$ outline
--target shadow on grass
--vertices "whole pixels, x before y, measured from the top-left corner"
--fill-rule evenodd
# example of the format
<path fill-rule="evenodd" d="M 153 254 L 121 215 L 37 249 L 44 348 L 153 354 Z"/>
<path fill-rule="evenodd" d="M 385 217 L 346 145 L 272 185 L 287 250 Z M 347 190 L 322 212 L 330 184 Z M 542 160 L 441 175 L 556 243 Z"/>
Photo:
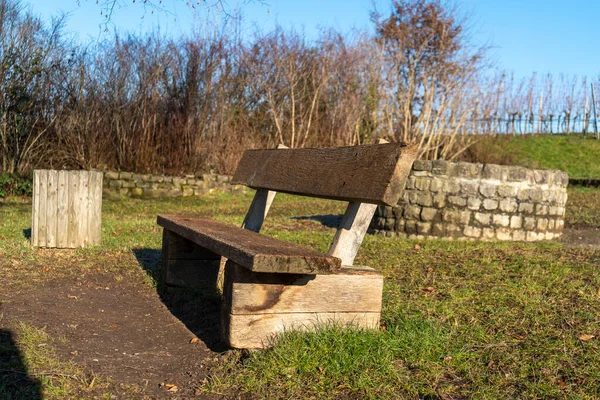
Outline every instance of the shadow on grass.
<path fill-rule="evenodd" d="M 290 218 L 300 220 L 313 220 L 319 222 L 323 225 L 330 228 L 338 228 L 341 222 L 343 215 L 339 214 L 320 214 L 322 215 L 300 216 L 294 216 Z"/>
<path fill-rule="evenodd" d="M 12 332 L 4 329 L 0 329 L 0 399 L 42 399 L 41 384 L 39 380 L 33 377 L 29 376 L 22 356 L 13 338 Z"/>
<path fill-rule="evenodd" d="M 23 229 L 22 233 L 25 238 L 25 239 L 30 240 L 31 238 L 32 233 L 32 229 L 30 228 L 26 228 L 28 229 Z"/>
<path fill-rule="evenodd" d="M 161 268 L 161 249 L 137 248 L 132 250 L 142 268 L 157 282 L 157 291 L 162 301 L 176 318 L 182 321 L 188 329 L 207 345 L 210 350 L 217 352 L 221 352 L 228 349 L 220 339 L 220 319 L 221 297 L 216 288 L 182 288 L 166 287 L 161 280 L 160 276 Z"/>

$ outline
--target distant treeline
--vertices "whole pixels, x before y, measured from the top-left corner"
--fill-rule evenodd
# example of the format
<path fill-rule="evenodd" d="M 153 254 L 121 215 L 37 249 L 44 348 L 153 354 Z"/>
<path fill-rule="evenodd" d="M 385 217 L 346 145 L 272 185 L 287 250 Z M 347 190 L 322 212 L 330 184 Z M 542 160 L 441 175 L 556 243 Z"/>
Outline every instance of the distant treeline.
<path fill-rule="evenodd" d="M 92 168 L 176 174 L 215 170 L 222 173 L 231 172 L 244 149 L 274 147 L 280 143 L 290 147 L 351 145 L 371 142 L 376 138 L 419 143 L 422 157 L 452 159 L 465 150 L 475 134 L 592 130 L 590 80 L 548 76 L 520 82 L 486 68 L 485 49 L 471 46 L 462 20 L 437 0 L 406 0 L 393 2 L 395 10 L 388 16 L 373 15 L 375 34 L 342 35 L 330 29 L 311 42 L 297 32 L 279 27 L 271 32 L 242 37 L 239 21 L 232 18 L 218 28 L 176 39 L 167 39 L 157 34 L 116 36 L 109 40 L 83 45 L 72 42 L 63 32 L 61 19 L 47 27 L 13 0 L 0 0 L 0 164 L 3 172 L 25 172 L 37 167 L 68 168 Z"/>

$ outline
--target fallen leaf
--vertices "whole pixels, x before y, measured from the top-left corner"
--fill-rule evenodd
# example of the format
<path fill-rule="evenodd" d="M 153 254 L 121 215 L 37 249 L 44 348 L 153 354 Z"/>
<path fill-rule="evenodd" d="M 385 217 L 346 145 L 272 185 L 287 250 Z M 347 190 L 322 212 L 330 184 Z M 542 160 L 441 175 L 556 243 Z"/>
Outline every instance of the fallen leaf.
<path fill-rule="evenodd" d="M 434 291 L 434 288 L 430 286 L 428 287 L 422 287 L 421 290 L 425 292 L 430 292 Z"/>
<path fill-rule="evenodd" d="M 191 339 L 190 342 L 191 343 L 193 344 L 199 342 L 199 339 L 196 337 L 195 337 Z"/>
<path fill-rule="evenodd" d="M 596 336 L 587 334 L 583 334 L 578 337 L 580 341 L 587 341 L 592 339 Z"/>
<path fill-rule="evenodd" d="M 415 244 L 414 249 L 416 250 L 420 250 L 421 248 L 422 247 L 418 244 Z"/>
<path fill-rule="evenodd" d="M 70 299 L 76 299 L 79 297 L 71 295 L 70 295 L 66 296 Z"/>
<path fill-rule="evenodd" d="M 167 390 L 170 392 L 177 392 L 178 389 L 177 386 L 174 385 Z"/>
<path fill-rule="evenodd" d="M 453 359 L 452 356 L 445 356 L 443 360 L 447 362 L 451 361 Z"/>

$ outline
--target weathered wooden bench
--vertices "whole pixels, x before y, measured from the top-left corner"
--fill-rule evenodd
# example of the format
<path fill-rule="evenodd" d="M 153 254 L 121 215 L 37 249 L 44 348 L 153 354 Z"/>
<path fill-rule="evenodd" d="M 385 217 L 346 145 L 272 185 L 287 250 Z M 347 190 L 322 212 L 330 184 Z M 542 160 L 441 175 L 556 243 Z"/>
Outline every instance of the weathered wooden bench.
<path fill-rule="evenodd" d="M 207 284 L 216 285 L 221 256 L 226 258 L 222 308 L 222 334 L 225 342 L 235 348 L 260 348 L 266 346 L 271 336 L 286 329 L 303 329 L 319 323 L 332 321 L 357 327 L 375 328 L 379 325 L 383 280 L 381 274 L 372 268 L 352 266 L 377 205 L 397 205 L 416 153 L 414 148 L 399 144 L 378 144 L 350 147 L 307 149 L 248 150 L 244 153 L 231 183 L 245 185 L 257 190 L 241 228 L 209 219 L 164 215 L 158 216 L 158 224 L 163 227 L 163 277 L 165 285 L 182 286 Z M 349 204 L 327 254 L 282 241 L 259 233 L 276 192 L 280 192 L 345 201 Z"/>

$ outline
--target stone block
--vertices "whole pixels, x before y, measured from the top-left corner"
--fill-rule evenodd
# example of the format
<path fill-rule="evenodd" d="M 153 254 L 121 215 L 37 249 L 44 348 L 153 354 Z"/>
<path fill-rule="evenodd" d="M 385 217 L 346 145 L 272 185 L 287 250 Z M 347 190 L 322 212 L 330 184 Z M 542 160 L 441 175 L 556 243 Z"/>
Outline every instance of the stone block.
<path fill-rule="evenodd" d="M 424 191 L 428 190 L 431 179 L 427 177 L 416 177 L 415 180 L 415 187 L 417 190 Z"/>
<path fill-rule="evenodd" d="M 124 180 L 128 180 L 131 179 L 133 174 L 129 172 L 120 172 L 119 174 L 119 178 Z"/>
<path fill-rule="evenodd" d="M 405 188 L 406 189 L 415 189 L 415 182 L 416 178 L 413 176 L 409 176 L 406 181 Z"/>
<path fill-rule="evenodd" d="M 475 227 L 471 226 L 465 226 L 463 232 L 465 236 L 472 238 L 478 238 L 480 237 L 482 233 L 482 229 L 480 228 Z"/>
<path fill-rule="evenodd" d="M 143 191 L 143 196 L 152 197 L 156 198 L 157 197 L 165 197 L 167 193 L 167 190 L 161 189 L 144 188 Z"/>
<path fill-rule="evenodd" d="M 375 228 L 380 230 L 384 229 L 386 221 L 386 219 L 382 217 L 379 217 L 375 219 Z"/>
<path fill-rule="evenodd" d="M 482 172 L 482 176 L 484 179 L 497 180 L 502 181 L 506 179 L 506 167 L 498 165 L 492 164 L 484 164 Z"/>
<path fill-rule="evenodd" d="M 520 202 L 529 201 L 530 199 L 530 190 L 526 188 L 522 188 L 518 190 L 517 198 Z"/>
<path fill-rule="evenodd" d="M 194 191 L 193 187 L 188 186 L 184 186 L 182 189 L 182 196 L 186 197 L 193 196 L 194 192 Z"/>
<path fill-rule="evenodd" d="M 504 228 L 498 228 L 496 231 L 496 237 L 498 240 L 507 241 L 511 240 L 511 235 L 512 231 L 508 229 Z"/>
<path fill-rule="evenodd" d="M 498 194 L 500 197 L 504 197 L 513 198 L 517 196 L 518 192 L 518 187 L 513 185 L 507 184 L 502 184 L 504 185 L 499 185 L 497 189 Z"/>
<path fill-rule="evenodd" d="M 526 239 L 526 232 L 522 230 L 514 230 L 512 233 L 512 240 L 515 241 L 525 241 Z"/>
<path fill-rule="evenodd" d="M 435 195 L 434 194 L 432 203 L 433 207 L 440 209 L 445 207 L 446 205 L 446 195 L 442 193 L 439 193 Z"/>
<path fill-rule="evenodd" d="M 449 203 L 456 206 L 463 207 L 467 205 L 467 199 L 463 197 L 457 196 L 448 196 L 447 200 L 448 202 Z"/>
<path fill-rule="evenodd" d="M 135 183 L 135 187 L 142 188 L 150 188 L 152 184 L 143 180 L 136 180 Z"/>
<path fill-rule="evenodd" d="M 406 220 L 405 223 L 405 229 L 406 234 L 416 234 L 416 221 L 412 220 Z"/>
<path fill-rule="evenodd" d="M 538 230 L 543 231 L 544 231 L 547 229 L 548 225 L 548 219 L 544 218 L 540 218 L 537 222 L 537 226 Z"/>
<path fill-rule="evenodd" d="M 431 223 L 427 222 L 417 222 L 417 233 L 422 235 L 426 235 L 430 233 L 432 225 Z"/>
<path fill-rule="evenodd" d="M 470 224 L 471 216 L 472 215 L 471 211 L 468 211 L 464 210 L 466 211 L 461 211 L 459 214 L 459 222 L 463 225 L 468 225 Z"/>
<path fill-rule="evenodd" d="M 446 235 L 449 237 L 453 238 L 457 238 L 462 236 L 462 229 L 458 226 L 453 224 L 450 224 L 446 225 Z"/>
<path fill-rule="evenodd" d="M 402 218 L 396 218 L 394 226 L 394 231 L 399 232 L 404 232 L 405 228 L 405 220 Z"/>
<path fill-rule="evenodd" d="M 404 217 L 408 220 L 417 220 L 420 218 L 421 208 L 420 206 L 414 205 L 410 205 L 405 207 L 404 212 Z"/>
<path fill-rule="evenodd" d="M 536 215 L 543 216 L 544 216 L 548 215 L 549 211 L 549 207 L 546 205 L 541 204 L 537 204 L 535 208 Z"/>
<path fill-rule="evenodd" d="M 445 237 L 446 235 L 446 225 L 442 223 L 434 223 L 431 230 L 430 234 L 434 236 L 441 237 Z"/>
<path fill-rule="evenodd" d="M 545 235 L 544 233 L 538 234 L 537 232 L 529 231 L 526 234 L 526 241 L 531 242 L 545 239 Z"/>
<path fill-rule="evenodd" d="M 130 194 L 130 189 L 128 188 L 121 188 L 117 190 L 117 193 L 120 195 L 126 195 Z"/>
<path fill-rule="evenodd" d="M 549 171 L 545 170 L 533 170 L 535 182 L 537 184 L 548 184 L 549 180 L 549 175 L 550 175 Z"/>
<path fill-rule="evenodd" d="M 392 207 L 392 214 L 394 218 L 402 218 L 404 214 L 404 207 L 402 206 Z"/>
<path fill-rule="evenodd" d="M 148 181 L 153 182 L 160 183 L 165 181 L 165 177 L 164 176 L 156 175 L 151 175 L 150 177 L 149 175 Z"/>
<path fill-rule="evenodd" d="M 474 213 L 474 220 L 484 226 L 487 226 L 491 224 L 491 215 L 493 214 L 485 213 Z"/>
<path fill-rule="evenodd" d="M 416 203 L 417 204 L 421 206 L 427 207 L 431 207 L 432 205 L 432 194 L 426 191 L 422 191 L 424 192 L 417 192 Z"/>
<path fill-rule="evenodd" d="M 479 183 L 478 181 L 470 180 L 464 180 L 460 182 L 462 191 L 463 194 L 472 195 L 478 195 Z"/>
<path fill-rule="evenodd" d="M 560 219 L 557 219 L 556 222 L 556 230 L 562 230 L 564 227 L 564 220 Z"/>
<path fill-rule="evenodd" d="M 546 232 L 545 235 L 545 240 L 551 240 L 555 237 L 555 233 L 553 232 Z"/>
<path fill-rule="evenodd" d="M 482 182 L 480 186 L 479 187 L 479 191 L 484 197 L 488 198 L 492 198 L 496 197 L 498 185 L 489 183 L 487 182 Z"/>
<path fill-rule="evenodd" d="M 118 172 L 106 171 L 108 172 L 104 172 L 104 179 L 107 180 L 116 180 L 120 177 L 119 176 Z"/>
<path fill-rule="evenodd" d="M 508 167 L 508 173 L 507 180 L 513 182 L 525 182 L 532 183 L 534 182 L 533 173 L 532 171 L 523 167 L 515 166 L 511 166 L 513 167 Z"/>
<path fill-rule="evenodd" d="M 497 214 L 493 215 L 492 220 L 494 225 L 500 227 L 508 227 L 510 224 L 510 216 L 502 214 Z"/>
<path fill-rule="evenodd" d="M 489 211 L 497 209 L 499 204 L 497 200 L 488 199 L 484 199 L 486 200 L 483 200 L 483 207 L 484 209 Z"/>
<path fill-rule="evenodd" d="M 460 219 L 460 214 L 458 210 L 450 209 L 446 209 L 442 210 L 442 220 L 446 222 L 454 223 L 458 223 Z"/>
<path fill-rule="evenodd" d="M 109 182 L 109 188 L 116 190 L 122 187 L 122 183 L 124 183 L 120 180 L 113 180 Z"/>
<path fill-rule="evenodd" d="M 482 230 L 482 239 L 486 240 L 490 240 L 495 238 L 495 230 L 492 228 L 488 227 L 484 227 Z"/>
<path fill-rule="evenodd" d="M 532 202 L 537 203 L 541 202 L 543 198 L 543 190 L 539 188 L 531 188 L 529 189 L 528 190 L 529 194 L 529 198 L 530 198 Z"/>
<path fill-rule="evenodd" d="M 131 191 L 130 190 L 132 196 L 142 196 L 143 192 L 143 189 L 138 187 L 139 188 L 132 188 Z"/>
<path fill-rule="evenodd" d="M 554 230 L 556 225 L 556 220 L 554 219 L 549 219 L 548 222 L 548 230 Z"/>
<path fill-rule="evenodd" d="M 415 160 L 412 165 L 412 169 L 416 171 L 431 171 L 432 169 L 432 161 L 428 160 Z"/>
<path fill-rule="evenodd" d="M 176 187 L 180 188 L 184 185 L 187 184 L 187 180 L 184 178 L 179 178 L 175 177 L 173 178 L 172 179 L 173 185 L 178 186 Z"/>
<path fill-rule="evenodd" d="M 421 220 L 424 221 L 432 221 L 436 216 L 438 212 L 438 210 L 434 208 L 424 207 L 423 208 L 421 212 Z"/>
<path fill-rule="evenodd" d="M 520 203 L 519 206 L 518 210 L 520 213 L 529 214 L 533 214 L 534 210 L 534 204 L 530 203 Z"/>
<path fill-rule="evenodd" d="M 479 210 L 480 207 L 482 203 L 482 201 L 480 198 L 473 196 L 472 196 L 467 199 L 467 208 L 474 211 Z"/>
<path fill-rule="evenodd" d="M 216 182 L 216 176 L 213 174 L 207 173 L 209 174 L 204 173 L 206 174 L 202 174 L 202 180 L 205 182 Z"/>
<path fill-rule="evenodd" d="M 393 218 L 386 218 L 385 221 L 384 230 L 389 231 L 394 231 L 395 221 L 395 219 Z"/>
<path fill-rule="evenodd" d="M 461 188 L 459 181 L 455 179 L 450 179 L 446 181 L 445 180 L 443 190 L 445 193 L 456 194 L 460 192 Z"/>
<path fill-rule="evenodd" d="M 132 188 L 136 187 L 136 185 L 135 181 L 129 180 L 124 180 L 123 179 L 121 188 Z"/>
<path fill-rule="evenodd" d="M 529 217 L 525 217 L 524 220 L 523 226 L 525 230 L 531 231 L 535 230 L 536 225 L 536 221 L 535 218 Z"/>
<path fill-rule="evenodd" d="M 432 163 L 432 170 L 433 174 L 438 175 L 446 175 L 448 170 L 449 162 L 444 160 L 434 160 Z"/>
<path fill-rule="evenodd" d="M 383 217 L 388 218 L 394 217 L 393 208 L 389 206 L 385 206 L 383 207 L 382 208 L 382 213 Z"/>
<path fill-rule="evenodd" d="M 516 200 L 507 198 L 505 199 L 500 200 L 499 205 L 500 210 L 507 213 L 511 213 L 516 212 L 518 208 L 518 204 Z"/>
<path fill-rule="evenodd" d="M 223 175 L 219 174 L 215 176 L 217 177 L 215 178 L 217 183 L 227 183 L 231 181 L 231 177 L 227 175 Z"/>
<path fill-rule="evenodd" d="M 515 215 L 510 218 L 510 227 L 513 229 L 519 229 L 522 227 L 523 223 L 523 217 L 519 215 Z"/>
<path fill-rule="evenodd" d="M 430 182 L 430 186 L 429 190 L 434 193 L 435 193 L 439 192 L 443 190 L 444 182 L 444 180 L 437 178 L 434 177 Z"/>
<path fill-rule="evenodd" d="M 460 176 L 470 178 L 480 178 L 481 173 L 484 165 L 477 163 L 472 163 L 460 162 L 457 164 L 458 174 Z"/>
<path fill-rule="evenodd" d="M 431 173 L 427 171 L 417 171 L 413 170 L 410 172 L 412 176 L 419 177 L 431 177 Z"/>

